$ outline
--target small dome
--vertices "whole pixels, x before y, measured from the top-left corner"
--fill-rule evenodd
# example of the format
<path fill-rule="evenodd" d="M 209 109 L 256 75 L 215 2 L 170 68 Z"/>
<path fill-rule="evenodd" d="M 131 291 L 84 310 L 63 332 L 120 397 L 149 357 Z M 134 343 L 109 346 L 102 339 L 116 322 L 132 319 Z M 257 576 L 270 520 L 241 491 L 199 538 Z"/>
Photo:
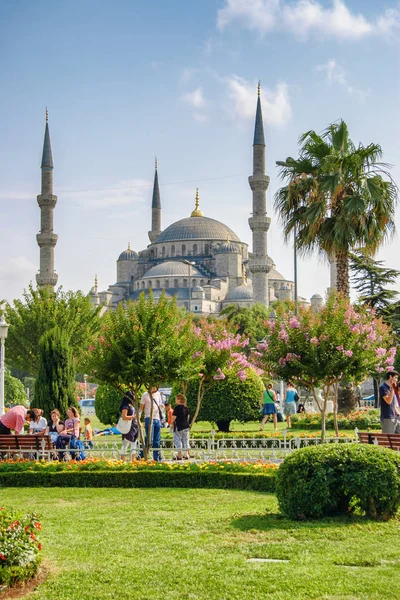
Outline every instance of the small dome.
<path fill-rule="evenodd" d="M 202 292 L 204 291 L 203 287 L 199 286 L 196 286 L 190 289 L 192 289 L 192 292 Z"/>
<path fill-rule="evenodd" d="M 138 254 L 130 248 L 130 243 L 128 243 L 128 248 L 120 254 L 118 260 L 135 260 L 138 258 Z"/>
<path fill-rule="evenodd" d="M 188 277 L 189 273 L 189 265 L 181 261 L 166 261 L 155 266 L 150 269 L 143 275 L 142 279 L 147 279 L 161 277 Z M 202 275 L 197 269 L 195 265 L 190 265 L 190 277 L 202 277 Z"/>
<path fill-rule="evenodd" d="M 320 294 L 316 293 L 311 297 L 311 300 L 315 299 L 319 299 L 317 300 L 321 299 L 322 301 L 323 297 Z"/>
<path fill-rule="evenodd" d="M 227 242 L 222 243 L 216 248 L 215 253 L 215 254 L 234 253 L 238 253 L 239 251 L 235 245 L 230 243 L 228 240 Z"/>
<path fill-rule="evenodd" d="M 224 302 L 253 301 L 253 287 L 246 285 L 241 285 L 236 287 L 229 291 L 225 298 Z"/>

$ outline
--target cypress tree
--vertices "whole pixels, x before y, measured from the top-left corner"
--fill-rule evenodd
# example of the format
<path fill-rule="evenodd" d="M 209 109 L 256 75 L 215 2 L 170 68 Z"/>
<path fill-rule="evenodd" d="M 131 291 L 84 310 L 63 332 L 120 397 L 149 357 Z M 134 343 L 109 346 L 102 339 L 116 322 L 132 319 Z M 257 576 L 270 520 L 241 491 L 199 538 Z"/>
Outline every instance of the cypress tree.
<path fill-rule="evenodd" d="M 57 326 L 41 335 L 39 346 L 39 369 L 35 389 L 35 406 L 44 410 L 45 418 L 50 419 L 51 410 L 58 409 L 63 419 L 67 416 L 67 410 L 69 406 L 73 406 L 77 407 L 77 401 L 75 387 L 75 370 L 68 335 Z"/>

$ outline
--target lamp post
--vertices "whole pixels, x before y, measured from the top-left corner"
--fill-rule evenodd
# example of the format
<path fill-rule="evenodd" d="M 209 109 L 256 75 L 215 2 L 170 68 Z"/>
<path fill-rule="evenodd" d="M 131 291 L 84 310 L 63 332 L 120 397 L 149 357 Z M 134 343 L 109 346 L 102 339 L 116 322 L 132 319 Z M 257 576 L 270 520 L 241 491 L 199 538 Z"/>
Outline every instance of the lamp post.
<path fill-rule="evenodd" d="M 297 234 L 296 225 L 295 225 L 293 230 L 294 234 L 294 286 L 294 292 L 295 312 L 296 317 L 298 313 L 298 291 L 297 270 L 297 246 L 296 248 Z"/>
<path fill-rule="evenodd" d="M 3 313 L 0 319 L 0 374 L 0 417 L 5 413 L 4 404 L 4 389 L 5 367 L 5 340 L 7 337 L 9 324 L 6 323 L 5 318 Z"/>
<path fill-rule="evenodd" d="M 183 260 L 184 263 L 188 265 L 188 282 L 189 302 L 188 304 L 189 308 L 189 312 L 191 312 L 191 284 L 190 280 L 191 272 L 191 266 L 195 265 L 196 263 L 193 261 Z"/>
<path fill-rule="evenodd" d="M 86 374 L 83 375 L 84 381 L 84 398 L 86 401 L 87 397 L 87 381 L 88 375 Z"/>

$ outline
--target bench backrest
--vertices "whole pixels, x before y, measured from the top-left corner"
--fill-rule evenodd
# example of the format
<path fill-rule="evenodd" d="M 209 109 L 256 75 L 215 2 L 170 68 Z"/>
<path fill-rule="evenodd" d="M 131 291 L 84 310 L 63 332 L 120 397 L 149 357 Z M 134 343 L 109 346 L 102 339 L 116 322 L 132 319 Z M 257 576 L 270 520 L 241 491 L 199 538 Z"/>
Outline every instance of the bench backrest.
<path fill-rule="evenodd" d="M 44 442 L 44 450 L 50 450 L 53 446 L 51 438 L 48 434 L 42 435 L 27 434 L 25 435 L 4 435 L 0 435 L 0 450 L 37 450 L 41 451 L 43 448 L 43 440 Z"/>
<path fill-rule="evenodd" d="M 358 438 L 361 443 L 373 444 L 386 447 L 391 448 L 395 450 L 400 451 L 400 434 L 393 434 L 374 432 L 358 432 Z"/>

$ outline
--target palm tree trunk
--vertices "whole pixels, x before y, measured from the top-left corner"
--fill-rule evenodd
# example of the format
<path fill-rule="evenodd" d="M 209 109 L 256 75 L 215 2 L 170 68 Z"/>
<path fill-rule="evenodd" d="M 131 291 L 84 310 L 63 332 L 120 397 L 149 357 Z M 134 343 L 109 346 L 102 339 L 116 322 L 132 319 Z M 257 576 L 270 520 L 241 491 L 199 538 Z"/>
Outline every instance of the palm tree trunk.
<path fill-rule="evenodd" d="M 349 262 L 348 253 L 344 252 L 336 252 L 337 278 L 337 291 L 343 294 L 346 298 L 350 298 L 349 272 Z"/>

